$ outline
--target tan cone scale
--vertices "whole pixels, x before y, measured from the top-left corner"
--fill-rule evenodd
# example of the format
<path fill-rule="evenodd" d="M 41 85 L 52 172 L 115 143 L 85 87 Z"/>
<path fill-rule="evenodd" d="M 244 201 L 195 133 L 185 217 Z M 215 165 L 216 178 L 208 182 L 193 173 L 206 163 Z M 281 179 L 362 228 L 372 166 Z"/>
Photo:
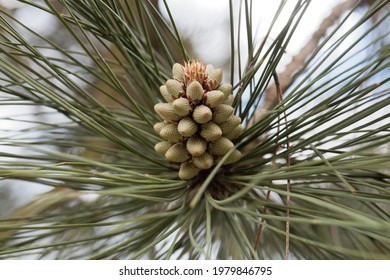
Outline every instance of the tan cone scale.
<path fill-rule="evenodd" d="M 228 84 L 222 84 L 222 69 L 215 69 L 211 64 L 205 65 L 198 61 L 193 60 L 183 65 L 174 63 L 172 70 L 173 79 L 169 79 L 166 83 L 160 87 L 160 92 L 165 102 L 156 104 L 154 108 L 156 112 L 164 121 L 154 124 L 154 131 L 165 140 L 155 144 L 155 150 L 169 161 L 180 163 L 179 177 L 185 181 L 195 177 L 203 169 L 210 169 L 220 161 L 223 156 L 234 148 L 233 140 L 237 138 L 243 131 L 240 118 L 233 114 L 234 110 L 232 106 L 234 99 L 232 92 L 232 86 Z M 240 159 L 241 151 L 234 150 L 230 156 L 225 160 L 224 164 L 230 164 Z"/>

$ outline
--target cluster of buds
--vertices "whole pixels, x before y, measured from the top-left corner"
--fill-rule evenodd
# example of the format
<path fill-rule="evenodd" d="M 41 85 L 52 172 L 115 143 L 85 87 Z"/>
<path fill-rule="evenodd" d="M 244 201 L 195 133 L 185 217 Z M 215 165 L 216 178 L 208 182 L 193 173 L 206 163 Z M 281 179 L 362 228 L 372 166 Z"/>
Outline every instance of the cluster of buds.
<path fill-rule="evenodd" d="M 221 84 L 222 78 L 222 69 L 216 69 L 210 64 L 206 65 L 194 60 L 183 65 L 177 63 L 173 65 L 173 79 L 167 80 L 166 84 L 160 87 L 160 92 L 167 103 L 157 103 L 154 108 L 156 112 L 164 121 L 154 124 L 154 129 L 165 141 L 160 142 L 155 145 L 155 150 L 170 161 L 180 163 L 179 177 L 184 180 L 192 179 L 203 169 L 208 169 L 217 163 L 227 153 L 235 147 L 232 141 L 240 135 L 243 130 L 241 123 L 241 118 L 233 114 L 234 110 L 232 106 L 233 101 L 232 88 L 231 84 Z M 234 150 L 223 164 L 229 164 L 240 159 L 241 151 Z"/>

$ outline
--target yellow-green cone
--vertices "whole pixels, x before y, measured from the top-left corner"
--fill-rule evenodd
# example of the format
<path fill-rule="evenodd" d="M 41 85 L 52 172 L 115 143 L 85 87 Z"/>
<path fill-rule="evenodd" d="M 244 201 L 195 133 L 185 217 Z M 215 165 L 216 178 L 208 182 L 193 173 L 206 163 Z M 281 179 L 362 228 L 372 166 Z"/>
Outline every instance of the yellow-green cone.
<path fill-rule="evenodd" d="M 230 117 L 232 116 L 234 109 L 229 105 L 225 104 L 221 104 L 217 106 L 216 106 L 213 111 L 213 121 L 216 123 L 220 123 L 225 121 Z"/>
<path fill-rule="evenodd" d="M 181 64 L 177 63 L 175 63 L 172 68 L 172 73 L 173 79 L 180 81 L 178 82 L 183 82 L 184 80 L 184 68 Z"/>
<path fill-rule="evenodd" d="M 207 141 L 213 141 L 219 139 L 222 135 L 222 131 L 218 125 L 216 123 L 212 122 L 208 122 L 208 123 L 202 125 L 201 128 L 200 136 L 204 138 Z"/>
<path fill-rule="evenodd" d="M 165 155 L 165 154 L 167 151 L 171 146 L 171 144 L 167 141 L 163 141 L 158 143 L 154 146 L 155 151 L 160 154 Z"/>
<path fill-rule="evenodd" d="M 221 83 L 222 79 L 222 70 L 220 69 L 214 69 L 213 71 L 212 69 L 208 75 L 208 81 L 207 81 L 211 88 L 211 89 L 215 89 L 219 87 Z"/>
<path fill-rule="evenodd" d="M 224 93 L 225 97 L 225 98 L 229 96 L 231 93 L 232 95 L 232 85 L 228 84 L 221 84 L 218 88 L 218 90 L 222 91 Z"/>
<path fill-rule="evenodd" d="M 169 79 L 168 81 L 167 79 L 166 86 L 168 91 L 171 96 L 175 99 L 179 97 L 182 94 L 183 90 L 182 83 L 178 81 L 173 79 Z"/>
<path fill-rule="evenodd" d="M 208 75 L 210 75 L 211 71 L 215 70 L 214 69 L 213 65 L 209 64 L 208 65 L 207 63 L 206 68 L 205 70 Z"/>
<path fill-rule="evenodd" d="M 206 152 L 199 156 L 193 157 L 193 164 L 197 167 L 201 169 L 207 169 L 211 168 L 214 162 L 213 160 L 213 156 L 207 152 Z"/>
<path fill-rule="evenodd" d="M 198 156 L 202 155 L 205 151 L 207 147 L 207 142 L 201 137 L 197 135 L 194 135 L 187 140 L 186 147 L 189 153 L 194 156 Z"/>
<path fill-rule="evenodd" d="M 238 161 L 241 157 L 242 155 L 240 151 L 238 150 L 234 150 L 230 156 L 228 157 L 224 163 L 224 164 L 228 164 Z"/>
<path fill-rule="evenodd" d="M 169 103 L 173 101 L 174 100 L 171 95 L 170 95 L 166 86 L 167 85 L 163 85 L 161 86 L 160 87 L 160 92 L 164 99 Z"/>
<path fill-rule="evenodd" d="M 213 108 L 219 105 L 224 99 L 225 98 L 223 92 L 222 92 L 218 90 L 213 90 L 204 94 L 204 102 L 208 107 Z"/>
<path fill-rule="evenodd" d="M 159 103 L 154 106 L 154 108 L 155 112 L 163 119 L 167 121 L 176 121 L 180 119 L 181 117 L 180 115 L 176 113 L 171 103 Z"/>
<path fill-rule="evenodd" d="M 237 138 L 243 131 L 244 129 L 242 125 L 243 124 L 240 124 L 237 126 L 232 130 L 223 136 L 225 137 L 229 139 L 229 140 L 233 140 Z"/>
<path fill-rule="evenodd" d="M 178 130 L 181 135 L 185 137 L 189 137 L 193 135 L 197 132 L 198 128 L 198 126 L 190 117 L 186 117 L 182 119 L 181 119 L 178 124 Z"/>
<path fill-rule="evenodd" d="M 192 111 L 192 107 L 189 103 L 189 101 L 187 98 L 181 97 L 172 102 L 172 106 L 176 113 L 180 115 L 181 116 L 187 116 Z"/>
<path fill-rule="evenodd" d="M 188 161 L 187 161 L 185 162 L 184 162 L 180 165 L 179 174 L 180 179 L 184 180 L 188 180 L 194 177 L 199 174 L 200 169 L 195 166 L 195 165 Z"/>
<path fill-rule="evenodd" d="M 223 165 L 225 165 L 238 161 L 241 157 L 242 155 L 240 151 L 236 150 L 234 150 L 228 157 L 224 162 Z M 216 162 L 219 162 L 222 158 L 224 156 L 221 156 L 216 159 Z"/>
<path fill-rule="evenodd" d="M 234 97 L 233 94 L 230 94 L 223 100 L 222 104 L 232 105 L 234 101 Z"/>
<path fill-rule="evenodd" d="M 197 103 L 202 100 L 203 96 L 204 90 L 201 84 L 197 81 L 192 81 L 188 86 L 187 88 L 186 95 L 188 99 L 192 102 Z"/>
<path fill-rule="evenodd" d="M 230 116 L 225 122 L 220 123 L 219 125 L 224 135 L 227 134 L 228 134 L 236 127 L 241 123 L 241 118 L 235 115 Z"/>
<path fill-rule="evenodd" d="M 191 157 L 187 150 L 185 146 L 182 142 L 178 142 L 170 147 L 166 152 L 165 155 L 166 159 L 173 162 L 183 162 L 187 160 Z"/>
<path fill-rule="evenodd" d="M 204 105 L 200 105 L 196 107 L 195 108 L 192 115 L 195 122 L 201 124 L 203 124 L 211 120 L 212 118 L 212 112 L 210 108 Z"/>
<path fill-rule="evenodd" d="M 178 126 L 179 125 L 171 123 L 173 124 L 168 124 L 164 127 L 162 128 L 160 132 L 160 136 L 165 139 L 172 142 L 176 142 L 180 140 L 182 137 L 178 130 Z"/>
<path fill-rule="evenodd" d="M 158 134 L 160 134 L 161 129 L 167 125 L 169 123 L 163 122 L 159 122 L 155 124 L 154 123 L 153 129 L 154 127 L 154 131 Z"/>
<path fill-rule="evenodd" d="M 228 139 L 224 137 L 221 137 L 221 138 L 215 141 L 211 142 L 210 146 L 210 150 L 211 154 L 219 156 L 223 156 L 224 155 L 234 147 L 234 144 Z"/>

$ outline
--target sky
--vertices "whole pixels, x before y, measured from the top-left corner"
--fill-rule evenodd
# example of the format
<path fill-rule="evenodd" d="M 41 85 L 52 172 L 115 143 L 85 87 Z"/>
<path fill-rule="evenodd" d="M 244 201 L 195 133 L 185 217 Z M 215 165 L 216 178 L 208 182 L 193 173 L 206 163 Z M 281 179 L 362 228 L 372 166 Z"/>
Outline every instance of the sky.
<path fill-rule="evenodd" d="M 192 34 L 191 39 L 199 56 L 203 58 L 206 63 L 218 64 L 225 57 L 230 54 L 230 32 L 228 28 L 229 22 L 229 0 L 200 0 L 194 1 L 168 0 L 169 7 L 180 32 Z M 317 28 L 322 19 L 330 14 L 332 7 L 341 2 L 336 0 L 329 0 L 325 1 L 317 0 L 313 0 L 308 9 L 292 39 L 286 52 L 286 55 L 280 66 L 280 68 L 289 61 L 294 54 L 296 54 Z M 261 42 L 269 27 L 279 6 L 282 1 L 257 0 L 253 2 L 253 15 L 254 31 L 256 39 Z M 286 2 L 281 15 L 276 23 L 274 28 L 270 35 L 270 40 L 276 36 L 286 23 L 286 19 L 297 2 L 296 0 L 290 0 Z M 233 1 L 235 6 L 234 9 L 235 27 L 237 31 L 239 1 Z M 166 17 L 168 17 L 163 5 L 160 1 L 160 7 Z M 240 42 L 245 45 L 245 36 Z"/>

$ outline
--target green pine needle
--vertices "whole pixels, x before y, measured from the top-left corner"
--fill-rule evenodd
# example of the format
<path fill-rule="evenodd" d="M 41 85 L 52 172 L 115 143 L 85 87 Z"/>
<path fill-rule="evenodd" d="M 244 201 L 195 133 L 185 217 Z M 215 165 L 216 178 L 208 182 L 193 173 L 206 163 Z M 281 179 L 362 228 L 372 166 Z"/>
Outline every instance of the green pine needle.
<path fill-rule="evenodd" d="M 235 111 L 248 126 L 234 143 L 244 156 L 236 163 L 223 165 L 229 153 L 212 169 L 187 182 L 177 177 L 178 165 L 168 162 L 153 150 L 159 139 L 152 126 L 160 120 L 152 107 L 163 100 L 158 89 L 170 76 L 173 63 L 183 63 L 191 58 L 190 43 L 180 31 L 166 0 L 160 8 L 155 1 L 71 0 L 46 1 L 23 1 L 24 7 L 50 14 L 54 20 L 57 34 L 39 34 L 10 12 L 0 10 L 0 110 L 12 105 L 15 110 L 2 119 L 15 125 L 11 128 L 0 128 L 0 178 L 3 184 L 16 189 L 22 180 L 33 189 L 37 184 L 50 187 L 50 191 L 35 196 L 31 201 L 0 218 L 0 258 L 71 259 L 280 259 L 287 255 L 299 259 L 390 259 L 390 89 L 388 28 L 390 10 L 385 0 L 379 0 L 367 6 L 363 1 L 345 15 L 296 70 L 291 82 L 279 88 L 283 93 L 271 108 L 265 108 L 262 117 L 255 117 L 256 109 L 263 106 L 268 89 L 276 88 L 280 62 L 302 19 L 306 17 L 310 1 L 298 1 L 288 18 L 280 18 L 286 3 L 281 1 L 263 42 L 257 42 L 254 33 L 252 1 L 242 1 L 238 9 L 234 1 L 229 1 L 230 51 L 230 82 L 234 85 Z M 278 21 L 286 22 L 281 31 L 272 41 L 269 37 Z M 352 16 L 360 18 L 346 32 L 343 28 Z M 248 59 L 242 54 L 247 47 Z M 167 20 L 160 9 L 166 9 Z"/>

